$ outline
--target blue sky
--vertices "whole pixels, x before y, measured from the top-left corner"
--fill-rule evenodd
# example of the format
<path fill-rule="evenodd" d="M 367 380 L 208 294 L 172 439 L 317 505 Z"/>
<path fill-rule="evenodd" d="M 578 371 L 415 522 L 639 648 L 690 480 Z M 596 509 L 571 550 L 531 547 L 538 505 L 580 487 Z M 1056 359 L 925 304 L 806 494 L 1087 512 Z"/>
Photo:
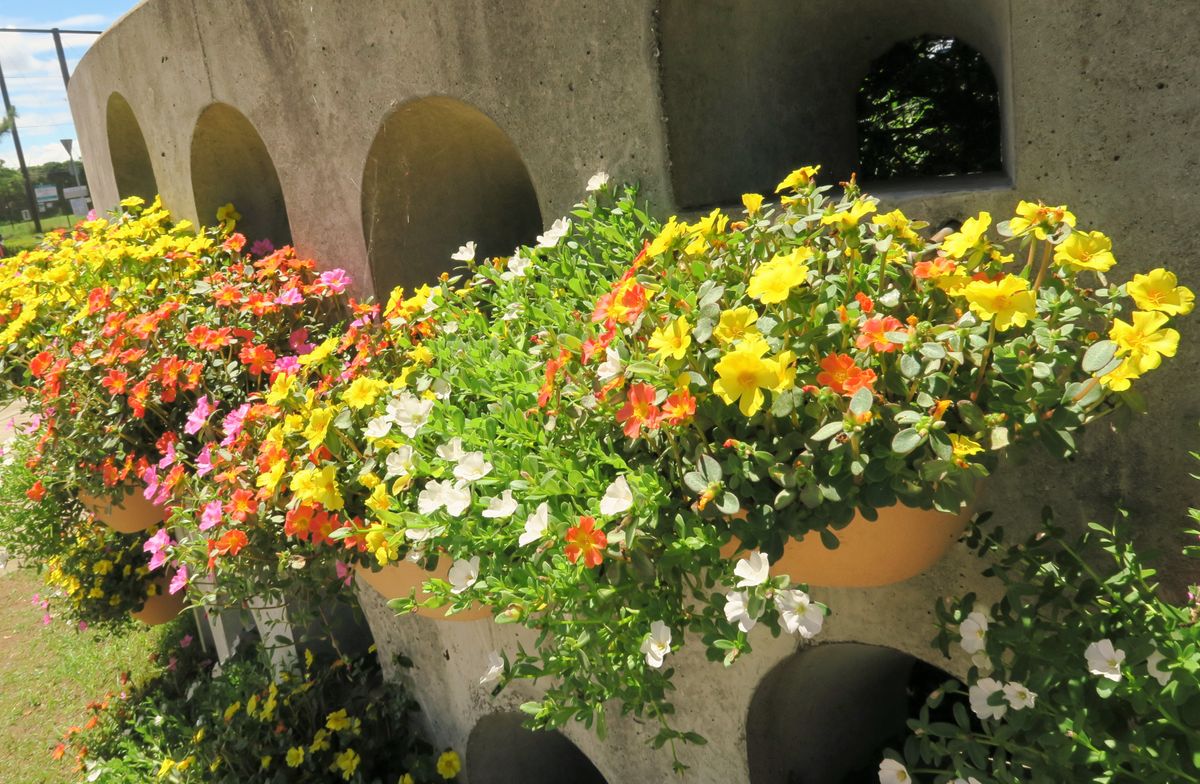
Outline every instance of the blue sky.
<path fill-rule="evenodd" d="M 12 102 L 18 112 L 18 127 L 27 162 L 31 165 L 49 161 L 66 160 L 66 153 L 59 139 L 76 137 L 51 35 L 0 33 L 0 58 Z M 0 28 L 16 27 L 105 30 L 118 18 L 137 4 L 137 0 L 0 0 Z M 71 71 L 96 36 L 63 36 L 68 65 Z M 17 160 L 11 137 L 0 141 L 0 159 L 8 166 L 16 168 Z"/>

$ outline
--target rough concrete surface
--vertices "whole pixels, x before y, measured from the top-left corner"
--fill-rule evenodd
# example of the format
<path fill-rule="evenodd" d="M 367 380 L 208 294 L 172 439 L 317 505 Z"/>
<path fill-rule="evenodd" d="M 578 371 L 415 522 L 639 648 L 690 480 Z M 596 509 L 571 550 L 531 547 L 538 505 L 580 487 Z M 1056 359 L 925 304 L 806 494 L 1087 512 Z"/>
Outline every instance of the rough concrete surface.
<path fill-rule="evenodd" d="M 148 0 L 103 35 L 83 59 L 71 82 L 70 99 L 95 200 L 101 209 L 147 188 L 146 160 L 168 208 L 195 219 L 241 180 L 229 165 L 275 173 L 286 212 L 255 219 L 285 222 L 300 252 L 352 272 L 362 293 L 403 282 L 438 269 L 423 250 L 529 234 L 530 199 L 486 195 L 524 192 L 517 163 L 523 164 L 544 226 L 568 209 L 596 169 L 639 182 L 665 215 L 714 203 L 735 204 L 742 189 L 767 189 L 793 165 L 816 162 L 838 179 L 853 167 L 852 91 L 873 58 L 898 41 L 922 33 L 958 35 L 986 55 L 999 84 L 1005 164 L 1003 173 L 881 186 L 885 204 L 934 223 L 988 209 L 1001 220 L 1021 197 L 1071 205 L 1085 228 L 1102 228 L 1114 241 L 1117 281 L 1155 266 L 1168 265 L 1192 288 L 1200 287 L 1200 267 L 1192 236 L 1199 219 L 1200 32 L 1194 0 L 953 1 L 949 0 L 644 0 L 508 2 L 501 0 L 321 0 Z M 988 502 L 1016 532 L 1032 529 L 1043 504 L 1052 504 L 1066 524 L 1110 518 L 1118 501 L 1130 510 L 1145 541 L 1160 548 L 1167 583 L 1177 589 L 1200 575 L 1178 555 L 1187 508 L 1198 495 L 1188 450 L 1200 446 L 1196 318 L 1180 320 L 1180 353 L 1141 385 L 1153 412 L 1119 435 L 1099 424 L 1083 439 L 1081 456 L 1071 465 L 1040 456 L 1009 463 L 987 488 Z M 471 766 L 469 740 L 481 717 L 513 710 L 536 690 L 520 683 L 493 700 L 478 682 L 489 650 L 511 647 L 520 631 L 486 622 L 446 623 L 393 615 L 365 585 L 359 591 L 382 654 L 404 652 L 415 661 L 410 678 L 438 743 L 467 749 L 467 773 L 482 778 Z M 675 655 L 680 722 L 708 736 L 710 745 L 686 750 L 690 782 L 750 782 L 745 735 L 750 702 L 762 677 L 797 650 L 797 642 L 755 632 L 755 652 L 727 671 L 705 661 L 695 644 Z M 815 592 L 835 609 L 822 640 L 878 644 L 929 661 L 933 598 L 979 584 L 978 566 L 961 547 L 927 575 L 884 589 Z M 643 745 L 653 730 L 614 716 L 604 744 L 580 726 L 563 731 L 611 783 L 671 781 L 669 756 Z M 271 160 L 242 163 L 196 153 L 196 121 L 218 102 L 241 114 Z M 457 154 L 443 161 L 427 122 L 387 126 L 431 96 L 461 102 Z M 463 147 L 502 151 L 463 167 Z M 145 154 L 136 148 L 131 117 L 144 140 Z M 507 223 L 520 226 L 515 236 L 496 230 Z M 933 662 L 955 673 L 962 662 Z"/>

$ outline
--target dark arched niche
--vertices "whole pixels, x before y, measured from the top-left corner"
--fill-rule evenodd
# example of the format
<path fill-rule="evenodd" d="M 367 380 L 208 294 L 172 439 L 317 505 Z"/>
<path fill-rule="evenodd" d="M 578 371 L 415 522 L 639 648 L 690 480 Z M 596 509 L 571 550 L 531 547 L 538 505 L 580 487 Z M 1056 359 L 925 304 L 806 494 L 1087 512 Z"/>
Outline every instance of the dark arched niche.
<path fill-rule="evenodd" d="M 498 125 L 477 109 L 455 99 L 437 96 L 408 101 L 386 117 L 371 146 L 363 173 L 362 220 L 376 295 L 384 301 L 393 287 L 426 284 L 456 264 L 449 257 L 468 240 L 477 243 L 477 258 L 510 254 L 517 245 L 532 243 L 542 227 L 538 198 L 519 151 Z"/>
<path fill-rule="evenodd" d="M 518 712 L 492 714 L 479 720 L 469 736 L 466 757 L 467 779 L 474 784 L 606 784 L 605 779 L 585 755 L 570 741 L 559 733 L 550 731 L 532 731 L 521 726 L 525 717 Z"/>
<path fill-rule="evenodd" d="M 906 736 L 906 720 L 918 712 L 926 697 L 951 676 L 909 655 L 886 647 L 852 643 L 836 643 L 805 649 L 785 659 L 762 679 L 751 702 L 746 729 L 750 784 L 878 784 L 878 769 L 884 747 L 901 748 Z"/>
<path fill-rule="evenodd" d="M 797 2 L 793 0 L 762 0 L 756 3 L 697 3 L 690 0 L 662 0 L 660 13 L 661 81 L 674 191 L 678 208 L 736 204 L 743 192 L 770 193 L 785 174 L 802 164 L 821 164 L 821 182 L 837 183 L 857 170 L 857 92 L 872 63 L 899 42 L 932 33 L 961 40 L 979 52 L 991 67 L 998 85 L 1006 172 L 1012 172 L 1010 0 L 840 0 L 836 2 Z M 955 181 L 956 190 L 1003 187 L 1007 175 L 973 175 Z M 713 30 L 721 30 L 721 46 L 708 45 Z M 950 187 L 940 179 L 924 182 L 933 190 Z"/>
<path fill-rule="evenodd" d="M 118 194 L 122 199 L 135 196 L 151 202 L 157 194 L 158 189 L 149 152 L 142 131 L 130 105 L 120 93 L 114 92 L 109 96 L 106 109 L 106 123 L 109 152 Z"/>
<path fill-rule="evenodd" d="M 192 184 L 198 218 L 203 225 L 214 223 L 217 210 L 226 203 L 232 203 L 242 216 L 236 228 L 251 242 L 265 238 L 279 246 L 291 243 L 291 230 L 282 188 L 272 159 L 261 137 L 246 117 L 231 105 L 217 103 L 209 106 L 201 113 L 193 134 L 191 148 Z"/>

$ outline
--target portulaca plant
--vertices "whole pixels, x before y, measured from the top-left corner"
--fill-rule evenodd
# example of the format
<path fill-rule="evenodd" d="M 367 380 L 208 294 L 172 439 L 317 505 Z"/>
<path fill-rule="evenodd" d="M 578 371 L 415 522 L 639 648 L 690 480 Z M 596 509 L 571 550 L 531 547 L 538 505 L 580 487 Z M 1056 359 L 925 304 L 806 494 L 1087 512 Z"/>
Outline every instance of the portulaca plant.
<path fill-rule="evenodd" d="M 938 604 L 941 630 L 936 644 L 947 654 L 955 647 L 970 655 L 972 663 L 965 686 L 953 680 L 934 693 L 910 725 L 911 734 L 901 752 L 891 752 L 878 769 L 881 784 L 921 781 L 943 784 L 1008 784 L 1018 782 L 1142 782 L 1180 784 L 1200 781 L 1200 589 L 1193 586 L 1182 603 L 1170 601 L 1130 542 L 1130 527 L 1123 515 L 1111 527 L 1094 523 L 1075 542 L 1050 523 L 1026 544 L 1005 548 L 998 533 L 978 536 L 979 552 L 996 560 L 991 572 L 1004 584 L 1003 598 L 990 607 L 980 607 L 974 594 Z"/>

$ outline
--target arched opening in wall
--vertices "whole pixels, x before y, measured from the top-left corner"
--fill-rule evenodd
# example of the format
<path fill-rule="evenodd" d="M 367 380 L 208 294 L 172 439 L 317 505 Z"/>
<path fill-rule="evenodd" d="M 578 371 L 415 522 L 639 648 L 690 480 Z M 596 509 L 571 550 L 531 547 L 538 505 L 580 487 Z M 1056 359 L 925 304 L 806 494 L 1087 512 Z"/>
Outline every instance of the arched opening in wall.
<path fill-rule="evenodd" d="M 785 174 L 801 165 L 820 164 L 822 183 L 838 183 L 860 170 L 858 93 L 873 66 L 899 43 L 931 35 L 968 45 L 991 72 L 996 99 L 989 115 L 998 117 L 999 143 L 993 133 L 986 145 L 994 152 L 1002 148 L 1003 167 L 988 166 L 979 170 L 1001 174 L 965 175 L 950 182 L 942 178 L 922 178 L 915 190 L 979 190 L 1009 187 L 1008 174 L 1012 174 L 1011 0 L 840 0 L 836 3 L 762 0 L 756 3 L 696 3 L 689 0 L 660 0 L 658 29 L 660 81 L 672 183 L 677 209 L 699 209 L 738 204 L 743 192 L 771 193 Z M 712 30 L 721 30 L 720 47 L 707 46 Z"/>
<path fill-rule="evenodd" d="M 209 106 L 201 113 L 193 134 L 191 148 L 192 185 L 197 213 L 201 224 L 210 225 L 216 220 L 217 209 L 230 202 L 242 216 L 237 228 L 251 243 L 266 238 L 278 247 L 291 242 L 291 230 L 283 192 L 273 161 L 260 135 L 242 113 L 227 104 L 217 103 Z"/>
<path fill-rule="evenodd" d="M 143 133 L 130 105 L 120 93 L 114 92 L 109 96 L 106 109 L 106 124 L 109 153 L 118 193 L 121 199 L 136 196 L 150 202 L 157 194 L 158 190 L 152 163 Z"/>
<path fill-rule="evenodd" d="M 410 287 L 431 281 L 455 264 L 450 257 L 468 240 L 477 243 L 476 257 L 509 255 L 517 245 L 532 243 L 543 227 L 536 191 L 516 146 L 496 123 L 478 110 L 458 100 L 437 96 L 408 101 L 386 117 L 370 148 L 363 175 L 362 219 L 375 293 L 383 301 L 396 285 Z"/>
<path fill-rule="evenodd" d="M 855 643 L 835 643 L 804 649 L 784 660 L 762 679 L 752 699 L 747 720 L 747 751 L 751 784 L 879 784 L 878 770 L 884 748 L 901 749 L 907 736 L 906 720 L 917 715 L 927 696 L 952 677 L 938 668 L 891 648 Z M 952 715 L 953 706 L 948 698 L 939 709 Z"/>
<path fill-rule="evenodd" d="M 524 714 L 509 712 L 489 715 L 479 720 L 469 736 L 465 763 L 468 780 L 475 784 L 606 784 L 605 779 L 586 756 L 567 738 L 554 731 L 533 731 L 523 727 Z"/>
<path fill-rule="evenodd" d="M 1002 171 L 1001 125 L 998 85 L 991 69 L 981 53 L 956 38 L 924 35 L 897 44 L 873 62 L 857 93 L 859 172 L 864 179 L 889 179 L 950 176 Z"/>

